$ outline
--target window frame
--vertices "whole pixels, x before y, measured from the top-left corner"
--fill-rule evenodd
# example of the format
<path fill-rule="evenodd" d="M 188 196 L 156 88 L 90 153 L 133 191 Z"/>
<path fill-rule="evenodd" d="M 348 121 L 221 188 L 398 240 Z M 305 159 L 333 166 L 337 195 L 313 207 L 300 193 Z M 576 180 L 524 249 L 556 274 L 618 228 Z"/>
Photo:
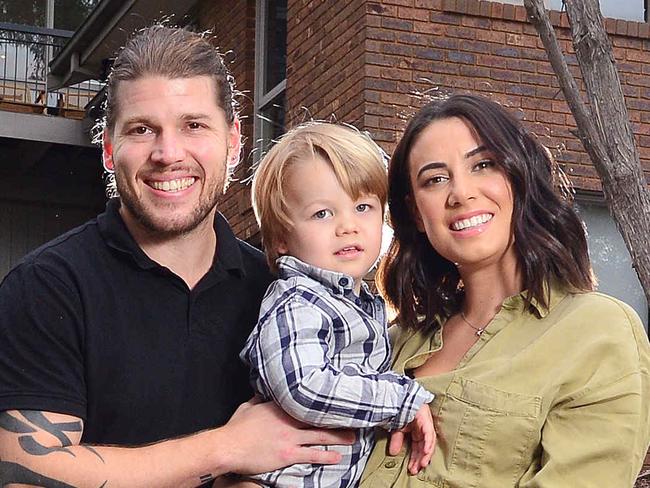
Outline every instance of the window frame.
<path fill-rule="evenodd" d="M 272 108 L 274 103 L 281 97 L 285 96 L 287 83 L 286 70 L 281 81 L 269 90 L 265 91 L 266 81 L 266 67 L 268 59 L 268 45 L 267 34 L 268 20 L 267 13 L 269 0 L 256 0 L 256 25 L 255 30 L 256 34 L 255 49 L 254 98 L 254 122 L 253 126 L 256 151 L 255 163 L 259 160 L 271 141 L 272 137 L 263 118 L 263 113 Z"/>

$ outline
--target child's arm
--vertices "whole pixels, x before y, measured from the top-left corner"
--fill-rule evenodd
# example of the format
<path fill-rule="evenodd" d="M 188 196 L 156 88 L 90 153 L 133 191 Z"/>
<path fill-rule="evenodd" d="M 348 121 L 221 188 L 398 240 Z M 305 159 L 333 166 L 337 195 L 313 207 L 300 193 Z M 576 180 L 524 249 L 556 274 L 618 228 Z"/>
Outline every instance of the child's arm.
<path fill-rule="evenodd" d="M 432 400 L 432 395 L 410 378 L 390 372 L 366 371 L 352 361 L 338 369 L 329 359 L 332 336 L 332 322 L 327 315 L 298 295 L 282 303 L 271 313 L 266 315 L 258 327 L 259 334 L 252 343 L 248 344 L 244 357 L 252 364 L 266 395 L 271 397 L 290 415 L 309 424 L 324 427 L 339 427 L 356 428 L 381 426 L 389 430 L 399 429 L 411 422 L 422 405 Z"/>
<path fill-rule="evenodd" d="M 388 451 L 390 456 L 396 456 L 400 451 L 403 445 L 405 435 L 410 434 L 411 444 L 411 450 L 408 468 L 409 472 L 413 475 L 417 474 L 420 470 L 428 465 L 435 448 L 437 437 L 430 408 L 425 403 L 418 411 L 414 419 L 405 427 L 391 434 Z"/>

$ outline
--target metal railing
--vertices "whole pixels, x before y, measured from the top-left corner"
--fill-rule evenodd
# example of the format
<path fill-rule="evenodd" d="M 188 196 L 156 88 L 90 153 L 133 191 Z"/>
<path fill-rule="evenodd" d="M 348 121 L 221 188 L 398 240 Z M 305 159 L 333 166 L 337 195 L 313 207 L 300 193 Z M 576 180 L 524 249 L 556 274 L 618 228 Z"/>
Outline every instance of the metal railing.
<path fill-rule="evenodd" d="M 48 65 L 74 33 L 66 31 L 4 23 L 0 23 L 0 99 L 1 107 L 10 111 L 14 105 L 28 112 L 81 117 L 85 107 L 103 86 L 100 82 L 93 80 L 83 82 L 76 85 L 52 91 L 48 89 L 47 74 Z"/>

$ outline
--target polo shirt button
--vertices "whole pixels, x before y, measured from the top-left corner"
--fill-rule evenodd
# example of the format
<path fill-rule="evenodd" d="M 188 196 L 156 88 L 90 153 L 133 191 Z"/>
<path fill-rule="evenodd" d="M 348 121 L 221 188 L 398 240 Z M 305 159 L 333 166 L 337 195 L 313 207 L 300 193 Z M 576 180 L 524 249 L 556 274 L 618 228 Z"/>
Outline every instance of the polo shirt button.
<path fill-rule="evenodd" d="M 384 465 L 384 467 L 390 469 L 394 468 L 397 464 L 396 461 L 392 460 L 388 460 Z"/>
<path fill-rule="evenodd" d="M 340 286 L 344 287 L 348 285 L 348 279 L 344 277 L 342 278 L 340 278 L 338 283 L 339 283 Z"/>
<path fill-rule="evenodd" d="M 355 304 L 359 306 L 361 305 L 361 300 L 360 298 L 356 298 L 355 300 Z"/>

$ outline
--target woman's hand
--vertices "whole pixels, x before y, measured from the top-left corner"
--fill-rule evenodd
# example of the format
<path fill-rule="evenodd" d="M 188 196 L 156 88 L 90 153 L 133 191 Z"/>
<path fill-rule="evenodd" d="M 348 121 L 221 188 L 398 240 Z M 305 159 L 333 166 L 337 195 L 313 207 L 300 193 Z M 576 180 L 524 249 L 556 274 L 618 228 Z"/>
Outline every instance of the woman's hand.
<path fill-rule="evenodd" d="M 428 404 L 424 404 L 419 409 L 415 417 L 408 425 L 401 429 L 392 433 L 389 444 L 389 455 L 395 456 L 400 452 L 406 434 L 410 434 L 411 442 L 411 450 L 408 467 L 408 470 L 411 475 L 416 475 L 420 470 L 428 465 L 434 450 L 436 442 L 436 433 L 434 427 L 432 415 Z"/>

